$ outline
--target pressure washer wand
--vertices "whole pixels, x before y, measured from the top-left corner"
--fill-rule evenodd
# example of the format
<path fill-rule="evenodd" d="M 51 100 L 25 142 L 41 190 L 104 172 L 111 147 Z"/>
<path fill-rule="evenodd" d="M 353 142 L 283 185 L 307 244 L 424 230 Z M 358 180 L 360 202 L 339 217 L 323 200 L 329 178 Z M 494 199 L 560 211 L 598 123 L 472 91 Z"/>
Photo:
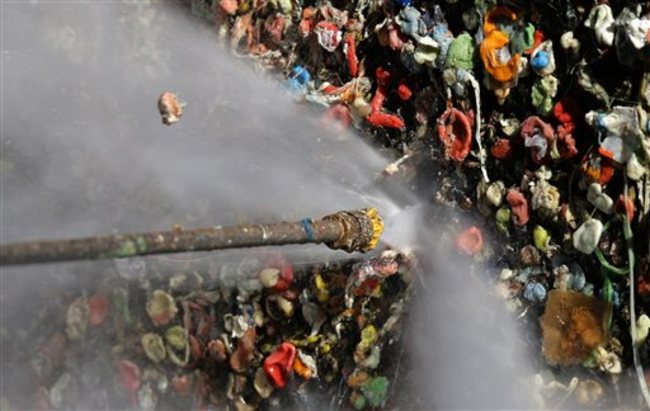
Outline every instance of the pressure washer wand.
<path fill-rule="evenodd" d="M 315 220 L 307 218 L 297 222 L 283 222 L 279 223 L 191 229 L 187 230 L 179 229 L 163 232 L 154 232 L 134 234 L 123 234 L 75 239 L 33 241 L 0 245 L 0 265 L 28 264 L 76 260 L 91 260 L 129 257 L 156 254 L 202 251 L 263 246 L 275 246 L 291 244 L 322 243 L 333 249 L 340 249 L 350 252 L 371 250 L 376 246 L 383 229 L 383 222 L 376 209 L 370 208 L 353 211 L 343 211 Z"/>

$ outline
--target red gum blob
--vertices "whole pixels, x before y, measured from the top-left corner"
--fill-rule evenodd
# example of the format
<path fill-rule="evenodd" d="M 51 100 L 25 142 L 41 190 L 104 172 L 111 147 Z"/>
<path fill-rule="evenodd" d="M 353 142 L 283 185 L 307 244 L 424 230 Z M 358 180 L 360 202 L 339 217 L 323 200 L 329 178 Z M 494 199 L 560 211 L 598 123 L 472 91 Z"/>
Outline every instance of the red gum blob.
<path fill-rule="evenodd" d="M 337 121 L 341 123 L 345 128 L 349 127 L 352 122 L 352 116 L 349 108 L 344 104 L 336 104 L 327 110 L 324 116 L 327 122 L 333 121 Z"/>
<path fill-rule="evenodd" d="M 288 342 L 284 342 L 265 359 L 263 364 L 264 370 L 268 378 L 275 387 L 279 389 L 283 388 L 286 384 L 291 373 L 296 354 L 296 349 L 294 345 Z"/>
<path fill-rule="evenodd" d="M 317 12 L 317 9 L 313 7 L 308 7 L 302 10 L 302 18 L 299 24 L 300 30 L 304 36 L 308 35 L 315 28 L 315 24 L 314 19 Z"/>
<path fill-rule="evenodd" d="M 321 90 L 324 94 L 333 94 L 337 92 L 340 88 L 333 85 L 329 85 L 327 86 Z"/>
<path fill-rule="evenodd" d="M 388 33 L 388 43 L 392 50 L 396 51 L 400 51 L 405 44 L 404 37 L 399 30 L 398 26 L 390 22 L 387 29 Z"/>
<path fill-rule="evenodd" d="M 383 107 L 386 97 L 386 88 L 390 79 L 390 73 L 382 67 L 377 67 L 375 74 L 377 82 L 377 89 L 371 101 L 371 113 L 376 113 L 380 111 Z"/>
<path fill-rule="evenodd" d="M 267 263 L 268 267 L 277 269 L 281 272 L 277 282 L 273 288 L 276 291 L 280 292 L 285 291 L 289 288 L 293 281 L 294 277 L 293 269 L 292 265 L 281 256 L 273 256 Z"/>
<path fill-rule="evenodd" d="M 269 41 L 272 45 L 277 47 L 281 43 L 283 36 L 285 25 L 285 20 L 284 16 L 279 16 L 272 19 L 268 19 L 264 24 L 264 29 L 267 37 Z"/>
<path fill-rule="evenodd" d="M 329 31 L 335 32 L 339 30 L 338 26 L 334 23 L 329 21 L 320 21 L 322 22 L 317 23 L 315 27 Z"/>
<path fill-rule="evenodd" d="M 567 224 L 569 223 L 569 217 L 571 212 L 570 209 L 569 205 L 567 203 L 563 203 L 561 206 L 559 215 L 562 222 L 562 223 Z"/>
<path fill-rule="evenodd" d="M 576 142 L 571 133 L 561 131 L 562 125 L 558 128 L 560 132 L 558 136 L 558 140 L 560 143 L 558 148 L 560 153 L 561 158 L 566 159 L 574 157 L 578 154 L 578 150 L 576 146 Z"/>
<path fill-rule="evenodd" d="M 555 104 L 553 110 L 553 115 L 560 124 L 557 129 L 558 140 L 560 144 L 558 148 L 561 156 L 564 159 L 571 158 L 578 154 L 576 143 L 573 133 L 583 117 L 583 113 L 581 108 L 577 102 L 570 97 L 566 97 Z"/>
<path fill-rule="evenodd" d="M 627 202 L 625 198 L 621 193 L 615 205 L 616 213 L 622 214 L 627 213 L 628 218 L 631 222 L 633 220 L 635 213 L 635 208 L 632 200 L 628 197 Z"/>
<path fill-rule="evenodd" d="M 347 34 L 345 38 L 345 43 L 347 47 L 346 52 L 349 74 L 353 77 L 357 77 L 359 68 L 358 63 L 358 59 L 356 53 L 355 37 L 354 34 Z"/>
<path fill-rule="evenodd" d="M 547 142 L 547 149 L 543 156 L 542 156 L 538 147 L 530 147 L 532 160 L 536 163 L 539 164 L 546 162 L 550 159 L 550 155 L 556 137 L 555 136 L 553 128 L 536 116 L 530 116 L 522 124 L 521 135 L 525 141 L 532 139 L 536 129 L 540 132 Z"/>
<path fill-rule="evenodd" d="M 638 277 L 637 284 L 637 288 L 639 295 L 644 296 L 650 295 L 650 275 L 641 275 Z"/>
<path fill-rule="evenodd" d="M 110 306 L 110 300 L 106 296 L 99 294 L 95 294 L 88 299 L 88 303 L 90 312 L 89 315 L 89 324 L 92 326 L 97 326 L 103 323 L 108 313 L 108 310 Z"/>
<path fill-rule="evenodd" d="M 120 381 L 122 386 L 130 395 L 131 401 L 134 408 L 139 408 L 137 397 L 137 391 L 140 385 L 140 371 L 137 365 L 127 360 L 123 360 L 118 363 L 118 369 Z"/>
<path fill-rule="evenodd" d="M 220 0 L 219 3 L 220 8 L 227 14 L 229 15 L 233 15 L 236 13 L 238 6 L 239 6 L 237 1 L 235 0 Z"/>
<path fill-rule="evenodd" d="M 514 153 L 514 148 L 510 140 L 501 138 L 502 139 L 498 139 L 490 149 L 491 155 L 496 158 L 502 160 L 508 160 L 512 158 Z"/>
<path fill-rule="evenodd" d="M 186 375 L 182 376 L 176 376 L 172 377 L 171 382 L 172 387 L 177 394 L 184 397 L 189 395 L 192 387 L 192 383 L 190 377 Z"/>
<path fill-rule="evenodd" d="M 468 156 L 471 146 L 472 134 L 470 120 L 467 115 L 457 109 L 450 107 L 437 119 L 437 131 L 440 138 L 445 147 L 445 156 L 457 162 L 461 162 Z"/>
<path fill-rule="evenodd" d="M 383 87 L 387 86 L 391 76 L 390 72 L 388 71 L 382 67 L 377 67 L 375 75 L 379 85 Z"/>
<path fill-rule="evenodd" d="M 475 226 L 473 226 L 463 231 L 457 238 L 456 243 L 457 248 L 463 253 L 469 255 L 475 255 L 479 254 L 482 250 L 483 244 L 483 239 L 481 231 Z"/>
<path fill-rule="evenodd" d="M 370 104 L 371 108 L 371 113 L 376 113 L 380 112 L 382 108 L 386 98 L 385 90 L 382 86 L 378 86 L 378 87 L 372 99 Z"/>
<path fill-rule="evenodd" d="M 372 277 L 362 282 L 358 287 L 353 290 L 353 294 L 357 297 L 367 296 L 371 295 L 376 288 L 379 283 L 379 279 Z"/>
<path fill-rule="evenodd" d="M 579 105 L 576 101 L 571 98 L 567 97 L 559 101 L 554 105 L 553 112 L 554 117 L 562 124 L 576 124 L 581 120 L 582 116 L 582 111 Z"/>
<path fill-rule="evenodd" d="M 376 92 L 371 101 L 371 114 L 366 117 L 366 120 L 373 125 L 378 127 L 393 128 L 403 128 L 405 125 L 403 119 L 397 115 L 381 112 L 386 98 L 386 88 L 390 80 L 391 75 L 388 71 L 381 67 L 376 68 L 376 79 L 378 84 Z"/>
<path fill-rule="evenodd" d="M 379 127 L 392 128 L 403 128 L 405 125 L 403 119 L 396 115 L 385 113 L 378 112 L 374 112 L 367 116 L 367 121 L 375 126 Z"/>
<path fill-rule="evenodd" d="M 598 148 L 598 152 L 602 157 L 611 161 L 615 161 L 613 152 L 606 149 L 602 146 L 601 146 Z"/>
<path fill-rule="evenodd" d="M 412 90 L 404 83 L 400 83 L 398 87 L 398 94 L 401 100 L 406 101 L 407 101 L 411 98 L 412 94 Z"/>
<path fill-rule="evenodd" d="M 510 189 L 507 194 L 506 200 L 511 207 L 513 215 L 513 220 L 514 224 L 518 226 L 522 226 L 526 225 L 529 220 L 528 202 L 524 195 L 520 192 L 514 189 Z"/>

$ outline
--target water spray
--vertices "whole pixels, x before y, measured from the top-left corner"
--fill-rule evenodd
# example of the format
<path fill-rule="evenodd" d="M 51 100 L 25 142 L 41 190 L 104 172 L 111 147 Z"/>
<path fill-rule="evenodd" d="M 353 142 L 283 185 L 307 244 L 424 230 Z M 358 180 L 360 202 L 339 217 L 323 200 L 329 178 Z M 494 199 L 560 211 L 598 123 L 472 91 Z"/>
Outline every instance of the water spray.
<path fill-rule="evenodd" d="M 130 257 L 157 254 L 220 250 L 222 249 L 288 245 L 289 244 L 323 243 L 332 249 L 339 249 L 349 252 L 366 252 L 376 247 L 383 230 L 383 221 L 376 209 L 367 208 L 353 211 L 340 211 L 317 220 L 306 218 L 298 222 L 284 222 L 268 224 L 254 224 L 184 230 L 179 227 L 169 231 L 128 234 L 119 234 L 86 238 L 33 241 L 0 245 L 0 265 L 14 265 L 79 260 L 89 260 Z"/>

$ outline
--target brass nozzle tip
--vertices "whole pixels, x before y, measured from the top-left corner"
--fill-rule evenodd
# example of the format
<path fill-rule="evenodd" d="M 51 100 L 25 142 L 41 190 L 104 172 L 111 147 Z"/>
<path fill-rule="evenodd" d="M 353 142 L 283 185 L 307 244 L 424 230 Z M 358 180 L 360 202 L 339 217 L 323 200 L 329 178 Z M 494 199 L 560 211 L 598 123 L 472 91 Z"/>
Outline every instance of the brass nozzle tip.
<path fill-rule="evenodd" d="M 341 249 L 349 252 L 353 252 L 357 251 L 362 252 L 370 251 L 376 247 L 378 243 L 384 227 L 383 221 L 376 208 L 367 208 L 365 209 L 350 211 L 342 211 L 335 214 L 324 217 L 323 220 L 333 220 L 341 224 L 343 231 L 340 237 L 336 240 L 325 245 L 333 249 Z"/>
<path fill-rule="evenodd" d="M 370 219 L 372 227 L 372 234 L 368 243 L 363 251 L 369 251 L 375 248 L 378 244 L 384 228 L 384 223 L 382 218 L 376 208 L 368 208 L 364 210 L 369 219 Z"/>

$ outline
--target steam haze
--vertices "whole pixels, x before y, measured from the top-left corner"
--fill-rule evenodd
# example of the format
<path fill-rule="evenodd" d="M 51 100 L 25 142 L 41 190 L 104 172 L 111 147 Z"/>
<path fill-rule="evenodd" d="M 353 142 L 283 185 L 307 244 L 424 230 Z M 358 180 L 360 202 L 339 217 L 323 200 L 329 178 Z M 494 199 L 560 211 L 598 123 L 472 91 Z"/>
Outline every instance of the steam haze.
<path fill-rule="evenodd" d="M 295 103 L 293 97 L 280 85 L 256 72 L 250 61 L 237 60 L 219 47 L 214 29 L 191 17 L 183 5 L 164 2 L 22 2 L 2 3 L 2 219 L 1 242 L 167 229 L 177 222 L 186 228 L 317 217 L 345 209 L 376 206 L 387 220 L 387 240 L 397 247 L 410 246 L 420 258 L 419 285 L 410 314 L 404 350 L 413 369 L 393 392 L 399 397 L 417 398 L 424 408 L 519 408 L 529 405 L 526 393 L 519 388 L 523 377 L 532 374 L 512 318 L 503 312 L 485 282 L 487 274 L 473 271 L 453 258 L 439 221 L 453 221 L 455 215 L 436 218 L 424 206 L 404 207 L 421 201 L 405 187 L 392 188 L 390 195 L 375 186 L 375 179 L 390 160 L 369 147 L 359 136 L 323 127 L 312 109 Z M 75 294 L 100 279 L 106 263 L 77 263 L 2 269 L 2 329 L 10 330 L 37 321 L 22 314 L 26 300 L 38 306 L 62 293 Z M 162 126 L 155 101 L 163 91 L 176 92 L 188 105 L 180 122 L 170 127 Z M 288 247 L 293 258 L 342 258 L 347 255 L 312 247 Z M 81 282 L 72 273 L 93 273 Z M 11 371 L 2 366 L 2 379 L 11 378 Z"/>

